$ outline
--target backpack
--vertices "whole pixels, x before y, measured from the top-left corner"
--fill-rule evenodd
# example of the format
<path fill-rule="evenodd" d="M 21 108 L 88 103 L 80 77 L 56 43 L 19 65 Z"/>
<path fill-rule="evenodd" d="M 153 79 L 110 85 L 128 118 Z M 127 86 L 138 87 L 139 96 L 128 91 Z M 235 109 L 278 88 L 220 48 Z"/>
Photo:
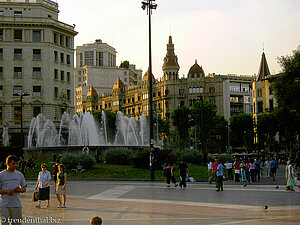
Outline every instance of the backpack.
<path fill-rule="evenodd" d="M 53 176 L 55 176 L 58 172 L 58 166 L 56 163 L 53 167 L 52 172 Z"/>

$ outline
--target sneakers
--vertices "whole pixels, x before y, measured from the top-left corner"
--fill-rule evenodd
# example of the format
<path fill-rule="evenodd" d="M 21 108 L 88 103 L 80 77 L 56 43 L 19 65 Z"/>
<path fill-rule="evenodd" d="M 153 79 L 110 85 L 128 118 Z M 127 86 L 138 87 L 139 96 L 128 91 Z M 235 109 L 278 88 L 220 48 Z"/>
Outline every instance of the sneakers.
<path fill-rule="evenodd" d="M 40 205 L 37 205 L 34 207 L 40 209 L 41 208 Z"/>
<path fill-rule="evenodd" d="M 57 208 L 61 208 L 61 205 L 58 205 Z"/>
<path fill-rule="evenodd" d="M 62 208 L 66 208 L 66 206 L 64 205 L 62 206 L 60 207 Z"/>

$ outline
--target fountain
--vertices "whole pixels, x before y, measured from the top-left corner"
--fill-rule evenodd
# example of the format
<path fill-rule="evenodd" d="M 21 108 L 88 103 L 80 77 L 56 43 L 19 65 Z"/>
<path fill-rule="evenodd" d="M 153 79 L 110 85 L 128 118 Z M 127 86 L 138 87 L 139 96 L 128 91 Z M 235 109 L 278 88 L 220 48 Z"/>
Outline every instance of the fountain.
<path fill-rule="evenodd" d="M 139 122 L 132 117 L 128 117 L 121 112 L 117 112 L 116 123 L 116 130 L 115 137 L 109 138 L 107 133 L 106 116 L 103 110 L 101 116 L 101 124 L 97 124 L 92 114 L 88 112 L 84 113 L 79 116 L 76 114 L 71 118 L 69 114 L 64 113 L 60 122 L 60 125 L 58 131 L 52 121 L 47 119 L 41 114 L 31 120 L 28 136 L 28 148 L 37 147 L 47 147 L 70 146 L 83 146 L 87 145 L 92 146 L 144 146 L 149 144 L 149 126 L 145 115 L 140 116 Z M 114 143 L 109 143 L 108 140 L 114 140 Z"/>

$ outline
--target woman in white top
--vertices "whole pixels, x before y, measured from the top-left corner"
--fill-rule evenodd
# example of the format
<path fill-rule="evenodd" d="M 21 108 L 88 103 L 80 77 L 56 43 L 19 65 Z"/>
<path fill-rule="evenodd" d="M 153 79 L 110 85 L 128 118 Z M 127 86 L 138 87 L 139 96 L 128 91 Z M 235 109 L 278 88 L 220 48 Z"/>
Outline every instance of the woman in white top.
<path fill-rule="evenodd" d="M 39 186 L 38 195 L 38 200 L 39 198 L 38 205 L 37 204 L 36 208 L 41 208 L 41 201 L 43 200 L 47 200 L 47 207 L 50 207 L 50 186 L 51 176 L 50 172 L 45 169 L 47 169 L 47 165 L 46 164 L 42 164 L 41 167 L 42 171 L 40 172 L 39 173 L 37 181 L 35 188 L 36 191 Z"/>

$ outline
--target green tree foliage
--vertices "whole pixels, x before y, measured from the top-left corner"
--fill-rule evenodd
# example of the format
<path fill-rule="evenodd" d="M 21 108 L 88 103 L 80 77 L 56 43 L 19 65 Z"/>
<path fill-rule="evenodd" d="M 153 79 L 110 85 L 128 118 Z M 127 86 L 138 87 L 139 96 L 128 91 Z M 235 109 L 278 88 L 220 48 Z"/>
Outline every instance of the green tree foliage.
<path fill-rule="evenodd" d="M 128 69 L 130 64 L 129 61 L 125 60 L 126 61 L 122 61 L 120 65 L 120 67 L 125 68 L 127 68 Z"/>
<path fill-rule="evenodd" d="M 300 67 L 300 45 L 293 53 L 292 55 L 283 56 L 279 58 L 279 62 L 282 68 L 282 73 L 274 77 L 271 81 L 271 87 L 274 92 L 278 105 L 277 114 L 279 123 L 280 133 L 285 139 L 288 153 L 292 151 L 292 146 L 296 141 L 296 136 L 300 134 L 299 126 L 300 126 Z"/>
<path fill-rule="evenodd" d="M 114 140 L 113 139 L 115 135 L 116 131 L 116 120 L 117 112 L 105 111 L 104 110 L 106 117 L 106 129 L 108 138 L 113 138 L 107 141 L 110 143 L 113 143 Z M 97 112 L 93 112 L 93 115 L 98 124 L 101 125 L 102 123 L 102 115 L 101 111 L 95 111 Z"/>
<path fill-rule="evenodd" d="M 268 149 L 270 150 L 270 147 L 273 141 L 274 136 L 275 136 L 278 131 L 279 127 L 278 126 L 277 113 L 275 112 L 271 112 L 273 113 L 265 113 L 258 117 L 257 126 L 257 131 L 259 143 L 260 148 L 264 148 L 266 143 Z"/>
<path fill-rule="evenodd" d="M 230 135 L 231 139 L 230 141 L 231 145 L 235 147 L 245 146 L 249 149 L 247 150 L 251 150 L 254 148 L 253 143 L 254 138 L 253 133 L 253 121 L 252 116 L 248 114 L 240 113 L 241 114 L 236 114 L 231 116 L 230 121 Z"/>
<path fill-rule="evenodd" d="M 180 149 L 183 149 L 185 145 L 189 142 L 188 137 L 189 139 L 189 135 L 188 131 L 190 127 L 190 123 L 189 118 L 190 110 L 186 107 L 182 107 L 177 109 L 176 109 L 172 112 L 171 116 L 173 123 L 173 125 L 176 129 L 178 137 L 178 138 L 175 139 L 178 141 L 178 145 Z"/>

